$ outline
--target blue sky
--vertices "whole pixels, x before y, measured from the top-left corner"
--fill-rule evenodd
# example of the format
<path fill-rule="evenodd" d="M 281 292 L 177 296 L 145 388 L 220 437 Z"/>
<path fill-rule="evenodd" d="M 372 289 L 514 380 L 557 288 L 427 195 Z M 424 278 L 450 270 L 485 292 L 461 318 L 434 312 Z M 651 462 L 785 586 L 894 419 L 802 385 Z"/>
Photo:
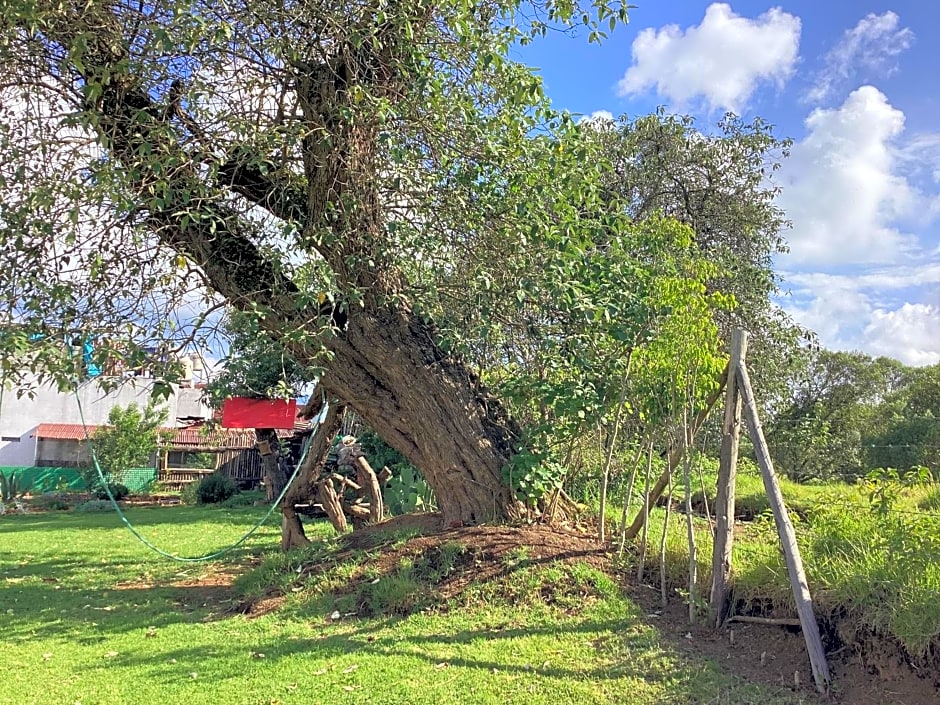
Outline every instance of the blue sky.
<path fill-rule="evenodd" d="M 792 155 L 778 174 L 784 191 L 779 200 L 794 225 L 787 235 L 792 252 L 777 259 L 788 293 L 779 303 L 799 321 L 815 330 L 827 347 L 893 356 L 911 365 L 940 363 L 940 81 L 936 78 L 940 65 L 940 3 L 916 0 L 883 3 L 809 0 L 778 4 L 745 0 L 728 3 L 635 0 L 628 26 L 618 27 L 600 47 L 556 33 L 516 52 L 516 58 L 538 68 L 555 106 L 575 113 L 646 114 L 660 105 L 694 116 L 705 129 L 729 109 L 747 118 L 759 116 L 775 125 L 777 135 L 795 140 Z"/>

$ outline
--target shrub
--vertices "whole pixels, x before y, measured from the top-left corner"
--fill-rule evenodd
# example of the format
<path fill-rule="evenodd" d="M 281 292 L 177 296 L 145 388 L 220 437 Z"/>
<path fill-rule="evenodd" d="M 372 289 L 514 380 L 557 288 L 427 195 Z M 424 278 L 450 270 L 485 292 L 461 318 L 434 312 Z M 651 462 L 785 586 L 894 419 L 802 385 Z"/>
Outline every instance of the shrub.
<path fill-rule="evenodd" d="M 918 508 L 927 511 L 936 511 L 940 510 L 940 486 L 932 486 L 925 495 L 918 503 Z"/>
<path fill-rule="evenodd" d="M 257 503 L 264 503 L 266 499 L 264 491 L 250 491 L 248 492 L 240 492 L 219 503 L 219 506 L 225 508 L 239 508 L 253 506 Z"/>
<path fill-rule="evenodd" d="M 120 483 L 109 483 L 108 487 L 115 501 L 120 501 L 126 498 L 130 493 L 129 488 Z M 97 500 L 109 500 L 108 492 L 104 487 L 100 486 L 95 489 L 94 494 Z"/>
<path fill-rule="evenodd" d="M 239 492 L 238 488 L 234 481 L 229 477 L 220 473 L 212 473 L 203 479 L 199 484 L 196 493 L 199 504 L 216 504 L 226 500 Z"/>
<path fill-rule="evenodd" d="M 107 500 L 96 499 L 87 501 L 75 507 L 75 512 L 88 512 L 109 511 L 113 508 L 111 502 Z"/>
<path fill-rule="evenodd" d="M 94 433 L 91 440 L 101 473 L 109 483 L 125 478 L 125 473 L 130 468 L 138 468 L 148 464 L 150 457 L 157 448 L 162 436 L 167 435 L 159 429 L 165 417 L 164 409 L 151 404 L 140 410 L 134 403 L 125 407 L 115 406 L 109 414 L 107 425 L 98 428 Z M 89 491 L 96 492 L 101 483 L 97 469 L 93 467 L 79 469 Z"/>
<path fill-rule="evenodd" d="M 8 475 L 0 473 L 0 499 L 5 502 L 11 502 L 28 491 L 30 486 L 30 481 L 22 475 L 13 472 Z"/>
<path fill-rule="evenodd" d="M 180 502 L 184 505 L 189 505 L 189 506 L 197 504 L 199 501 L 197 492 L 199 487 L 197 483 L 193 482 L 183 486 L 180 492 Z"/>
<path fill-rule="evenodd" d="M 70 509 L 71 505 L 66 494 L 58 492 L 47 492 L 34 499 L 33 505 L 42 510 L 56 510 L 58 511 Z"/>

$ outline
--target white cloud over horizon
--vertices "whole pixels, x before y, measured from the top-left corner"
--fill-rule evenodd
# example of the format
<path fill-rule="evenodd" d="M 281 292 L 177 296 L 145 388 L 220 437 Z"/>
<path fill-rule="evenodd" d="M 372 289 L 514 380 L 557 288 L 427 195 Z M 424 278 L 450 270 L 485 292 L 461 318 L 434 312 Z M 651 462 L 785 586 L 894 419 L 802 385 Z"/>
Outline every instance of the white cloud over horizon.
<path fill-rule="evenodd" d="M 862 86 L 851 93 L 839 108 L 814 110 L 805 121 L 807 136 L 793 146 L 790 157 L 781 170 L 782 193 L 778 201 L 794 224 L 789 237 L 791 252 L 787 259 L 789 267 L 793 262 L 819 266 L 900 262 L 918 250 L 917 238 L 897 225 L 915 217 L 927 197 L 912 184 L 901 169 L 897 151 L 898 140 L 904 128 L 905 114 L 891 105 L 884 94 L 872 86 Z"/>
<path fill-rule="evenodd" d="M 870 13 L 860 20 L 854 28 L 846 30 L 840 40 L 825 56 L 823 68 L 816 74 L 814 84 L 805 97 L 809 102 L 821 102 L 831 96 L 838 87 L 858 73 L 866 72 L 868 78 L 887 76 L 897 70 L 897 57 L 911 46 L 914 40 L 914 32 L 908 28 L 900 26 L 900 18 L 895 12 L 887 11 L 880 15 Z"/>
<path fill-rule="evenodd" d="M 618 84 L 618 94 L 622 96 L 640 94 L 650 89 L 683 109 L 697 99 L 703 101 L 708 111 L 719 110 L 741 111 L 759 85 L 769 83 L 781 89 L 794 72 L 798 57 L 801 23 L 799 18 L 775 6 L 753 20 L 736 14 L 727 3 L 713 3 L 707 8 L 701 24 L 683 30 L 677 25 L 667 25 L 658 29 L 650 28 L 642 30 L 632 44 L 632 64 Z"/>
<path fill-rule="evenodd" d="M 933 135 L 918 135 L 908 140 L 904 136 L 905 113 L 891 105 L 885 95 L 873 86 L 863 86 L 852 92 L 838 108 L 813 110 L 806 120 L 807 135 L 795 144 L 779 175 L 783 190 L 778 201 L 794 224 L 788 238 L 792 252 L 777 259 L 794 294 L 783 306 L 800 323 L 816 331 L 824 345 L 836 349 L 861 350 L 873 355 L 885 355 L 915 366 L 940 363 L 940 250 L 930 240 L 930 224 L 935 219 L 938 194 L 925 192 L 915 175 L 929 169 L 932 155 L 922 147 L 940 143 Z"/>

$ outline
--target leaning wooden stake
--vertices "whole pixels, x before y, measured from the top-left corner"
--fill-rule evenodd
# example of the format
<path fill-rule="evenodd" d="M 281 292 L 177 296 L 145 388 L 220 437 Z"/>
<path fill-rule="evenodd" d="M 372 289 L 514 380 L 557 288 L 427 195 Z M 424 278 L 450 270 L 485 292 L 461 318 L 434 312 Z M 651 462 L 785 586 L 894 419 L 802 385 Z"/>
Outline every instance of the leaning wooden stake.
<path fill-rule="evenodd" d="M 716 627 L 720 626 L 727 612 L 728 588 L 731 570 L 735 504 L 735 489 L 741 419 L 741 397 L 736 378 L 738 369 L 744 365 L 747 347 L 747 333 L 737 328 L 732 335 L 728 380 L 726 387 L 725 407 L 716 500 L 715 504 L 716 524 L 712 565 L 712 580 L 710 594 L 710 612 Z"/>
<path fill-rule="evenodd" d="M 758 464 L 761 470 L 766 492 L 768 496 L 783 549 L 790 580 L 817 690 L 824 692 L 830 682 L 830 674 L 813 609 L 811 596 L 793 526 L 788 516 L 758 415 L 756 403 L 745 364 L 740 365 L 736 372 L 736 379 L 740 389 L 744 405 L 746 422 L 751 440 L 754 446 Z"/>

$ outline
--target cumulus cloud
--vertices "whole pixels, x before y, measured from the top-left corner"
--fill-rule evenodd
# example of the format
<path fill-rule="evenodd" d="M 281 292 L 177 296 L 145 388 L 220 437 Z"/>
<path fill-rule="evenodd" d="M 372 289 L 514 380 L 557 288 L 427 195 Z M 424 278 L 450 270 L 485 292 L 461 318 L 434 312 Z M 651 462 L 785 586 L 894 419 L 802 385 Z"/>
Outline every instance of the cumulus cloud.
<path fill-rule="evenodd" d="M 864 338 L 868 348 L 875 353 L 893 357 L 911 365 L 930 365 L 940 362 L 940 306 L 914 303 L 906 303 L 896 310 L 874 310 L 871 315 L 871 319 L 864 331 Z"/>
<path fill-rule="evenodd" d="M 851 93 L 840 108 L 814 110 L 806 120 L 808 135 L 794 146 L 781 174 L 782 193 L 779 202 L 793 223 L 790 261 L 817 265 L 886 262 L 896 262 L 916 248 L 916 238 L 898 228 L 896 223 L 912 216 L 926 199 L 908 180 L 900 169 L 895 147 L 904 126 L 905 114 L 892 106 L 881 92 L 872 86 L 864 86 Z"/>
<path fill-rule="evenodd" d="M 598 110 L 588 115 L 586 115 L 580 118 L 579 123 L 594 122 L 599 122 L 603 123 L 610 122 L 614 122 L 615 118 L 612 112 L 605 110 Z"/>
<path fill-rule="evenodd" d="M 794 287 L 791 298 L 784 302 L 785 309 L 797 321 L 815 331 L 824 345 L 832 349 L 860 350 L 872 355 L 883 355 L 897 359 L 909 365 L 928 365 L 940 362 L 940 306 L 935 303 L 904 301 L 926 294 L 926 298 L 938 300 L 931 292 L 940 292 L 940 261 L 931 261 L 921 265 L 877 268 L 850 275 L 834 275 L 823 273 L 789 273 L 787 278 Z"/>
<path fill-rule="evenodd" d="M 821 102 L 831 95 L 837 87 L 858 73 L 866 74 L 866 78 L 889 75 L 897 69 L 897 57 L 913 44 L 914 34 L 909 28 L 900 27 L 900 18 L 896 13 L 888 11 L 880 15 L 869 14 L 859 21 L 855 27 L 845 32 L 840 40 L 825 56 L 823 68 L 817 74 L 814 85 L 807 94 L 806 99 L 813 102 Z"/>
<path fill-rule="evenodd" d="M 674 24 L 657 29 L 649 28 L 642 31 L 632 45 L 633 63 L 618 84 L 618 94 L 625 95 L 641 93 L 651 88 L 679 108 L 699 98 L 712 110 L 719 109 L 740 112 L 759 84 L 769 82 L 781 88 L 792 74 L 797 61 L 801 27 L 800 19 L 776 6 L 752 20 L 735 14 L 727 3 L 714 3 L 707 8 L 702 23 L 684 30 Z"/>

